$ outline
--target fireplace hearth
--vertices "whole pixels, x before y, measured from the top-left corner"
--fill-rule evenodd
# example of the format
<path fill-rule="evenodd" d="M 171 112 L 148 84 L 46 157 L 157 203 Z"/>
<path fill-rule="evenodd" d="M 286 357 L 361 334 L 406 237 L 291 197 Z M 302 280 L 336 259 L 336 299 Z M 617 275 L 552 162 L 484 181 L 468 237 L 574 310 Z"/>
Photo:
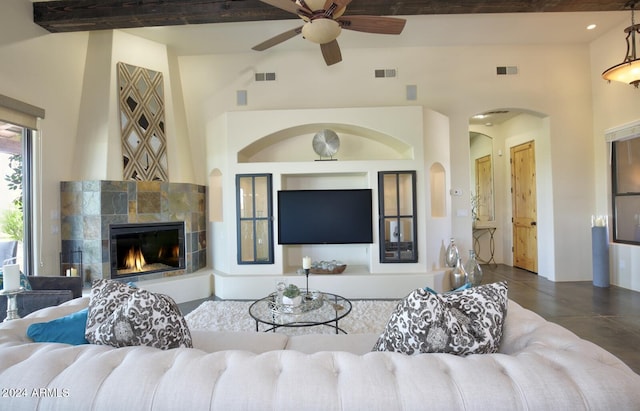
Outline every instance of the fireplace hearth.
<path fill-rule="evenodd" d="M 111 278 L 115 279 L 169 271 L 185 270 L 185 237 L 184 222 L 170 223 L 121 224 L 110 225 L 110 254 Z"/>

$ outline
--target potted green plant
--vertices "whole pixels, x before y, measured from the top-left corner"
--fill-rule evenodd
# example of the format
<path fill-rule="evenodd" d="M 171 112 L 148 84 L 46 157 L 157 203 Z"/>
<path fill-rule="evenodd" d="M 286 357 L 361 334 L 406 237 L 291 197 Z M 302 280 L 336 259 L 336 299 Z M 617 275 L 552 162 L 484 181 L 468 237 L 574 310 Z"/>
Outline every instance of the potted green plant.
<path fill-rule="evenodd" d="M 302 297 L 300 291 L 300 290 L 297 286 L 293 284 L 289 284 L 285 290 L 284 289 L 282 300 L 283 304 L 286 304 L 295 306 L 299 305 L 302 301 Z"/>

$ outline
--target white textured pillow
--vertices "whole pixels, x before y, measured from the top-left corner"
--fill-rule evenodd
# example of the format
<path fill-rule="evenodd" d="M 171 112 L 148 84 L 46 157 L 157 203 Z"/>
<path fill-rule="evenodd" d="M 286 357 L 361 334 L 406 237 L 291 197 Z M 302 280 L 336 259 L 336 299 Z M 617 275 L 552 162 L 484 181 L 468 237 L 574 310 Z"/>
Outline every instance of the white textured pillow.
<path fill-rule="evenodd" d="M 91 331 L 88 326 L 86 336 L 88 341 L 95 344 L 110 345 L 116 347 L 143 345 L 163 349 L 168 349 L 182 347 L 192 348 L 192 340 L 188 326 L 174 300 L 169 296 L 127 286 L 108 284 L 115 281 L 110 281 L 106 284 L 96 284 L 100 291 L 96 293 L 96 300 L 90 299 L 89 308 L 89 318 L 93 320 Z M 113 292 L 112 298 L 105 294 L 109 290 Z M 92 311 L 95 314 L 92 319 Z"/>
<path fill-rule="evenodd" d="M 435 294 L 423 289 L 418 289 L 409 294 L 396 308 L 383 332 L 374 346 L 373 351 L 393 351 L 411 355 L 423 353 L 449 353 L 459 355 L 494 353 L 499 349 L 507 307 L 507 282 L 500 282 L 467 289 L 463 291 L 443 294 Z"/>

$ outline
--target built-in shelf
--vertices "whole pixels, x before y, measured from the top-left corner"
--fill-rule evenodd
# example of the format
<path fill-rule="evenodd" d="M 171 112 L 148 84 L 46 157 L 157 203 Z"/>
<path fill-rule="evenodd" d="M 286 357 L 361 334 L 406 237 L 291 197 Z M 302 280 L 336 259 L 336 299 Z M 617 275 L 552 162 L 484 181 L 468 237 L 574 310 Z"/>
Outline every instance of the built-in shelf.
<path fill-rule="evenodd" d="M 326 276 L 349 275 L 369 275 L 371 274 L 367 266 L 363 265 L 347 265 L 347 267 L 343 273 L 337 274 L 316 274 L 310 273 L 310 276 L 322 276 L 322 275 Z M 283 275 L 288 276 L 304 276 L 297 273 L 297 270 L 302 267 L 289 267 L 285 270 Z"/>

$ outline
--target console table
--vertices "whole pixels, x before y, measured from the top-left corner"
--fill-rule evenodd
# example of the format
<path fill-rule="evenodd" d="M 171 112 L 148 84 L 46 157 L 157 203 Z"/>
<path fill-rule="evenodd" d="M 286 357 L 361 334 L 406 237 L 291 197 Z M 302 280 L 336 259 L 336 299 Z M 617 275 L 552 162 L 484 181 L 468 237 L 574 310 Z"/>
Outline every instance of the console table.
<path fill-rule="evenodd" d="M 477 259 L 481 262 L 487 264 L 496 264 L 494 257 L 495 249 L 495 245 L 494 234 L 497 228 L 495 222 L 476 222 L 473 228 L 472 234 L 473 236 L 473 248 Z M 487 233 L 489 234 L 489 249 L 490 255 L 488 259 L 483 259 L 480 254 L 480 238 Z"/>

